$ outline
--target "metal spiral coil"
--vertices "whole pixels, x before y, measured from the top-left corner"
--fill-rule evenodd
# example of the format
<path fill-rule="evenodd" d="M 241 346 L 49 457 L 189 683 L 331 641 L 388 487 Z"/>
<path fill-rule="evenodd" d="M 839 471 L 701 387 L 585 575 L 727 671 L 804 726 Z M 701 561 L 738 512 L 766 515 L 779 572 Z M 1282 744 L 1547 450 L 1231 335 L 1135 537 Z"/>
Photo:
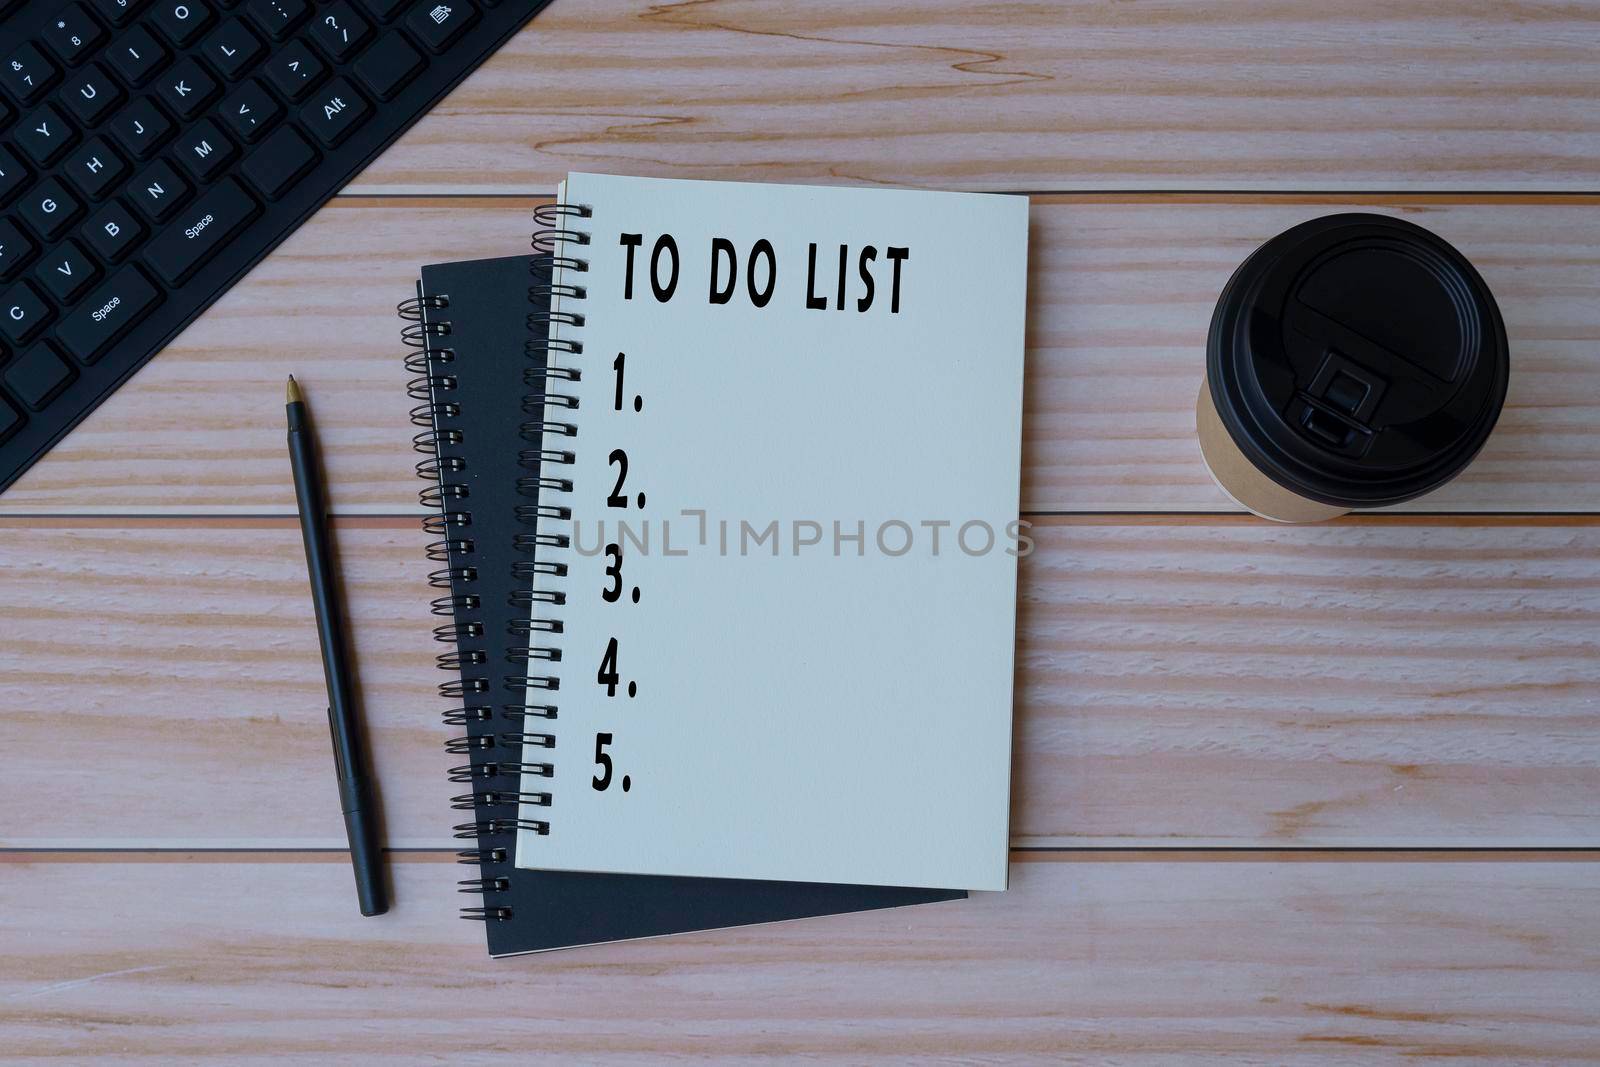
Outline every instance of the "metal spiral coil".
<path fill-rule="evenodd" d="M 566 521 L 571 519 L 571 509 L 565 506 L 544 504 L 524 505 L 514 505 L 513 512 L 518 521 L 531 525 L 536 524 L 539 519 L 545 519 L 557 521 Z"/>
<path fill-rule="evenodd" d="M 575 368 L 546 366 L 526 368 L 523 373 L 524 384 L 537 389 L 543 389 L 548 380 L 558 380 L 576 382 L 582 379 L 581 371 Z"/>
<path fill-rule="evenodd" d="M 491 707 L 486 705 L 476 705 L 449 709 L 441 714 L 441 719 L 444 725 L 459 727 L 475 722 L 484 722 L 491 721 L 493 717 L 493 711 Z"/>
<path fill-rule="evenodd" d="M 471 702 L 490 688 L 489 679 L 481 675 L 490 657 L 482 642 L 487 630 L 477 613 L 483 608 L 481 597 L 467 590 L 479 577 L 471 558 L 477 550 L 473 540 L 458 533 L 471 524 L 471 516 L 462 503 L 469 496 L 466 484 L 452 479 L 466 471 L 466 458 L 455 450 L 465 442 L 465 433 L 452 423 L 461 416 L 460 404 L 446 397 L 457 389 L 456 352 L 439 342 L 452 333 L 451 322 L 438 314 L 451 306 L 447 295 L 418 296 L 397 306 L 397 313 L 404 322 L 402 341 L 411 350 L 404 358 L 406 370 L 413 376 L 406 384 L 407 395 L 418 404 L 409 411 L 411 420 L 423 430 L 413 438 L 413 448 L 425 457 L 415 464 L 415 474 L 428 484 L 419 493 L 419 500 L 430 513 L 423 521 L 425 531 L 437 538 L 424 549 L 428 560 L 445 565 L 427 574 L 428 585 L 447 593 L 430 601 L 430 611 L 449 620 L 434 628 L 433 639 L 452 647 L 435 657 L 437 667 L 453 676 L 438 685 L 439 693 L 452 704 L 441 716 L 445 724 L 458 727 L 493 723 L 493 704 Z M 509 855 L 502 847 L 459 853 L 459 860 L 479 865 L 483 876 L 463 885 L 483 894 L 509 889 L 509 876 L 483 870 L 488 863 L 502 864 Z M 494 747 L 493 732 L 449 739 L 444 747 L 454 755 Z M 456 837 L 478 837 L 482 831 L 508 825 L 508 819 L 493 818 L 455 826 Z M 475 908 L 477 918 L 510 918 L 510 908 Z M 468 808 L 495 807 L 504 794 L 497 790 Z M 458 780 L 459 767 L 451 770 L 451 779 L 477 783 L 469 765 L 466 775 Z"/>
<path fill-rule="evenodd" d="M 510 880 L 502 875 L 482 878 L 457 881 L 458 886 L 464 887 L 457 891 L 461 893 L 469 893 L 486 894 L 490 892 L 503 892 L 510 889 Z"/>
<path fill-rule="evenodd" d="M 568 493 L 572 492 L 572 481 L 568 479 L 540 475 L 519 477 L 515 484 L 517 492 L 521 495 L 537 498 L 542 491 Z"/>
<path fill-rule="evenodd" d="M 570 451 L 539 448 L 520 450 L 518 454 L 518 464 L 528 469 L 538 470 L 544 465 L 552 464 L 559 465 L 573 465 L 576 455 Z M 561 491 L 570 492 L 570 487 Z"/>
<path fill-rule="evenodd" d="M 453 616 L 462 611 L 475 610 L 479 605 L 480 601 L 477 596 L 467 594 L 435 598 L 430 603 L 430 612 L 437 616 Z"/>
<path fill-rule="evenodd" d="M 480 865 L 487 863 L 504 863 L 508 857 L 507 850 L 501 847 L 491 847 L 465 850 L 461 850 L 456 853 L 457 862 L 461 864 Z"/>
<path fill-rule="evenodd" d="M 524 353 L 530 358 L 540 358 L 552 353 L 558 353 L 574 355 L 582 354 L 583 350 L 582 343 L 576 340 L 567 338 L 543 339 L 524 342 Z"/>
<path fill-rule="evenodd" d="M 564 623 L 560 620 L 521 618 L 512 620 L 508 625 L 508 633 L 517 636 L 530 636 L 535 633 L 564 633 Z"/>
<path fill-rule="evenodd" d="M 535 661 L 559 662 L 562 658 L 562 650 L 554 647 L 533 647 L 513 646 L 507 649 L 506 661 L 516 663 L 524 663 Z"/>
<path fill-rule="evenodd" d="M 540 441 L 544 436 L 554 435 L 572 437 L 577 436 L 577 429 L 574 424 L 562 422 L 545 420 L 523 422 L 519 428 L 519 432 L 524 439 L 531 441 Z"/>
<path fill-rule="evenodd" d="M 502 733 L 497 735 L 501 747 L 519 748 L 530 747 L 551 748 L 555 747 L 555 736 L 550 734 L 530 733 Z"/>
<path fill-rule="evenodd" d="M 490 685 L 486 679 L 477 678 L 467 679 L 450 679 L 438 684 L 440 695 L 448 699 L 461 699 L 470 695 L 478 695 L 489 691 Z"/>
<path fill-rule="evenodd" d="M 477 577 L 476 569 L 471 567 L 451 567 L 434 571 L 429 574 L 427 580 L 431 587 L 443 589 L 452 589 L 456 583 L 476 581 Z"/>
<path fill-rule="evenodd" d="M 444 445 L 457 445 L 463 442 L 463 436 L 459 430 L 451 429 L 430 429 L 413 437 L 413 450 L 426 455 L 436 456 L 440 454 L 440 447 Z"/>
<path fill-rule="evenodd" d="M 568 254 L 568 246 L 583 246 L 589 244 L 589 233 L 569 226 L 572 222 L 593 217 L 589 206 L 556 203 L 541 205 L 534 210 L 534 221 L 539 228 L 533 234 L 531 244 L 536 255 L 530 262 L 530 274 L 538 278 L 549 277 L 548 281 L 537 281 L 529 287 L 530 304 L 548 306 L 551 299 L 581 300 L 587 297 L 586 287 L 568 282 L 553 282 L 554 273 L 583 274 L 589 270 L 587 259 Z M 529 316 L 529 327 L 534 336 L 524 346 L 525 356 L 541 364 L 552 354 L 582 355 L 582 342 L 570 336 L 551 338 L 547 328 L 551 320 L 547 310 Z M 530 436 L 525 426 L 524 436 L 537 441 L 540 433 L 536 427 Z M 541 388 L 540 383 L 530 380 L 526 383 L 533 388 Z M 563 323 L 570 326 L 582 326 L 581 315 L 579 321 Z"/>
<path fill-rule="evenodd" d="M 547 792 L 539 792 L 515 790 L 505 791 L 487 790 L 458 795 L 451 798 L 451 807 L 456 810 L 474 810 L 501 805 L 547 807 L 551 805 L 551 794 Z"/>
<path fill-rule="evenodd" d="M 466 469 L 465 461 L 460 456 L 442 456 L 436 455 L 416 462 L 414 469 L 418 477 L 426 481 L 437 481 L 440 475 L 446 473 L 457 473 Z"/>
<path fill-rule="evenodd" d="M 465 555 L 472 554 L 475 550 L 475 544 L 471 539 L 461 538 L 455 538 L 431 542 L 424 550 L 426 556 L 430 561 L 439 562 L 449 562 L 453 555 Z"/>
<path fill-rule="evenodd" d="M 410 421 L 416 426 L 434 429 L 440 419 L 460 417 L 460 406 L 450 402 L 431 401 L 413 407 L 409 413 Z"/>
<path fill-rule="evenodd" d="M 565 299 L 585 299 L 587 295 L 586 288 L 568 283 L 543 283 L 530 286 L 528 290 L 528 299 L 530 304 L 536 305 L 548 302 L 553 296 Z"/>
<path fill-rule="evenodd" d="M 553 777 L 553 764 L 546 763 L 505 762 L 486 761 L 451 767 L 448 773 L 448 780 L 453 783 L 468 783 L 504 777 Z"/>
<path fill-rule="evenodd" d="M 402 341 L 409 347 L 420 349 L 429 348 L 429 338 L 449 336 L 451 332 L 451 324 L 447 321 L 428 321 L 420 319 L 408 323 L 401 331 Z"/>
<path fill-rule="evenodd" d="M 433 347 L 406 353 L 403 364 L 408 372 L 414 375 L 427 375 L 439 367 L 453 362 L 455 357 L 454 349 Z"/>
<path fill-rule="evenodd" d="M 415 400 L 422 401 L 431 400 L 438 392 L 454 390 L 457 386 L 457 378 L 453 375 L 443 375 L 427 374 L 410 380 L 406 387 L 408 395 Z"/>
<path fill-rule="evenodd" d="M 396 307 L 397 315 L 403 320 L 410 322 L 421 322 L 425 309 L 443 309 L 449 307 L 449 299 L 447 295 L 437 296 L 420 296 L 400 302 Z"/>
<path fill-rule="evenodd" d="M 541 704 L 529 704 L 525 703 L 514 705 L 501 705 L 502 717 L 513 722 L 520 722 L 530 719 L 554 719 L 558 717 L 558 709 L 555 705 Z"/>
<path fill-rule="evenodd" d="M 566 596 L 564 592 L 548 590 L 515 590 L 510 594 L 509 602 L 513 607 L 528 608 L 540 603 L 559 606 L 566 604 Z"/>
<path fill-rule="evenodd" d="M 432 509 L 441 509 L 446 501 L 463 499 L 469 495 L 469 489 L 465 484 L 440 482 L 429 486 L 419 491 L 419 499 L 423 506 Z"/>
<path fill-rule="evenodd" d="M 545 560 L 533 560 L 529 561 L 517 561 L 512 564 L 512 575 L 518 580 L 531 580 L 537 575 L 547 575 L 553 577 L 566 577 L 568 573 L 568 565 L 564 563 Z"/>
<path fill-rule="evenodd" d="M 514 675 L 506 677 L 506 686 L 516 691 L 538 690 L 553 691 L 560 689 L 560 679 L 552 676 L 535 676 Z"/>
<path fill-rule="evenodd" d="M 530 414 L 539 414 L 542 410 L 552 407 L 566 409 L 576 409 L 579 405 L 578 397 L 569 394 L 546 392 L 524 397 L 523 412 Z"/>
<path fill-rule="evenodd" d="M 530 553 L 534 552 L 541 548 L 568 548 L 571 544 L 571 539 L 568 535 L 560 534 L 518 533 L 513 536 L 513 547 L 516 551 Z"/>
<path fill-rule="evenodd" d="M 487 654 L 482 650 L 474 649 L 457 650 L 439 655 L 435 658 L 438 666 L 441 670 L 454 670 L 458 671 L 464 667 L 481 665 L 487 662 Z"/>
<path fill-rule="evenodd" d="M 434 640 L 443 643 L 455 644 L 465 638 L 477 638 L 482 636 L 485 628 L 481 622 L 469 622 L 465 623 L 448 623 L 435 627 L 433 632 Z"/>
<path fill-rule="evenodd" d="M 442 511 L 432 515 L 425 516 L 422 521 L 422 526 L 425 532 L 437 537 L 444 537 L 452 527 L 459 528 L 468 526 L 472 523 L 470 513 Z"/>
<path fill-rule="evenodd" d="M 513 918 L 512 908 L 494 899 L 512 889 L 512 843 L 517 833 L 549 834 L 549 821 L 519 814 L 530 807 L 550 807 L 551 792 L 523 789 L 522 781 L 553 778 L 553 764 L 523 760 L 523 751 L 554 748 L 554 734 L 525 731 L 521 725 L 556 719 L 555 704 L 529 701 L 533 694 L 559 691 L 555 675 L 510 675 L 502 680 L 516 702 L 491 705 L 480 700 L 490 687 L 481 598 L 471 588 L 479 578 L 474 540 L 463 532 L 473 523 L 467 482 L 458 376 L 473 357 L 470 348 L 455 349 L 448 295 L 421 295 L 400 304 L 408 395 L 415 403 L 409 418 L 422 430 L 413 439 L 416 475 L 427 483 L 418 496 L 429 512 L 423 526 L 435 539 L 424 552 L 439 567 L 428 574 L 429 585 L 446 593 L 430 602 L 430 611 L 448 619 L 433 629 L 434 639 L 454 648 L 435 657 L 439 667 L 455 676 L 438 687 L 452 705 L 440 715 L 446 725 L 467 730 L 445 741 L 446 752 L 470 759 L 448 770 L 449 780 L 472 788 L 451 798 L 452 807 L 476 817 L 453 826 L 453 835 L 476 846 L 457 852 L 457 862 L 478 867 L 478 876 L 458 882 L 460 892 L 484 897 L 483 905 L 461 909 L 464 918 L 488 922 Z M 574 452 L 546 442 L 577 437 L 577 426 L 550 413 L 577 409 L 578 396 L 558 386 L 581 380 L 581 369 L 565 364 L 583 353 L 582 343 L 572 334 L 584 326 L 586 317 L 572 305 L 588 296 L 584 285 L 572 279 L 588 270 L 588 261 L 571 252 L 590 243 L 590 234 L 575 223 L 592 215 L 587 205 L 547 204 L 535 209 L 526 324 L 523 413 L 518 433 L 529 444 L 515 458 L 529 474 L 516 480 L 515 490 L 530 502 L 516 505 L 514 518 L 525 524 L 570 522 L 572 509 L 549 499 L 551 494 L 571 494 L 574 483 L 555 469 L 574 465 Z M 507 625 L 506 661 L 524 665 L 560 663 L 561 651 L 546 639 L 565 632 L 561 620 L 534 616 L 565 603 L 566 593 L 547 584 L 567 577 L 567 565 L 548 555 L 571 547 L 570 534 L 547 529 L 517 535 L 514 550 L 527 558 L 514 561 L 510 605 L 520 614 Z"/>
<path fill-rule="evenodd" d="M 493 748 L 493 735 L 469 735 L 449 739 L 445 746 L 447 752 L 454 755 L 469 755 L 474 751 Z"/>
<path fill-rule="evenodd" d="M 452 828 L 454 838 L 463 840 L 516 832 L 526 830 L 541 836 L 547 835 L 549 831 L 548 821 L 519 818 L 493 818 L 457 824 Z"/>

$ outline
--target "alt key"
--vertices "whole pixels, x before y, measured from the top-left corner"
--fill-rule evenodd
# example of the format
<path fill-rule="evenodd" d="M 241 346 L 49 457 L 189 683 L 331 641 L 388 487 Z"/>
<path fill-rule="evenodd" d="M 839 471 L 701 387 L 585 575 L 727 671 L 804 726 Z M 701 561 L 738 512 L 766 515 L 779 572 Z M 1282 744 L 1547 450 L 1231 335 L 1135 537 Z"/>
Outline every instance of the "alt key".
<path fill-rule="evenodd" d="M 371 109 L 363 97 L 343 78 L 337 78 L 322 89 L 301 109 L 300 116 L 303 123 L 325 147 L 332 148 L 341 142 L 368 117 Z"/>

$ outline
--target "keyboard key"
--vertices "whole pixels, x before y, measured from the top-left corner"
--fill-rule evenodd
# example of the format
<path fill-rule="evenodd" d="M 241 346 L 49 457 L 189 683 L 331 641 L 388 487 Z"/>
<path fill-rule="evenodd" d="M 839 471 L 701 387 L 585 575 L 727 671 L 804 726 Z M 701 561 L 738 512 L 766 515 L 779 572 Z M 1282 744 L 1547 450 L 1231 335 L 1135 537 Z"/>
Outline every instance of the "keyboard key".
<path fill-rule="evenodd" d="M 41 167 L 48 166 L 68 148 L 76 137 L 76 130 L 70 122 L 54 105 L 46 104 L 19 121 L 14 131 L 17 143 L 35 164 Z"/>
<path fill-rule="evenodd" d="M 33 257 L 37 249 L 31 240 L 8 219 L 0 219 L 0 282 L 8 282 L 15 278 Z"/>
<path fill-rule="evenodd" d="M 19 204 L 19 210 L 24 220 L 47 241 L 53 240 L 60 235 L 82 210 L 82 205 L 59 180 L 51 178 L 37 185 L 23 196 Z"/>
<path fill-rule="evenodd" d="M 317 153 L 292 126 L 285 126 L 266 139 L 258 150 L 245 160 L 241 167 L 241 174 L 264 196 L 275 201 L 317 163 Z"/>
<path fill-rule="evenodd" d="M 136 26 L 120 34 L 105 55 L 120 76 L 135 88 L 145 85 L 165 64 L 169 55 L 168 50 L 141 26 Z"/>
<path fill-rule="evenodd" d="M 181 284 L 235 234 L 261 212 L 258 204 L 232 177 L 226 177 L 194 204 L 171 226 L 153 238 L 146 247 L 145 258 L 161 278 L 173 285 Z"/>
<path fill-rule="evenodd" d="M 273 85 L 292 102 L 299 102 L 305 98 L 326 73 L 326 67 L 302 41 L 295 41 L 286 46 L 268 61 L 265 70 Z"/>
<path fill-rule="evenodd" d="M 59 76 L 59 69 L 31 43 L 23 43 L 0 63 L 0 82 L 24 105 L 29 105 L 41 97 Z"/>
<path fill-rule="evenodd" d="M 55 334 L 70 353 L 83 363 L 93 363 L 107 347 L 150 312 L 160 302 L 161 296 L 138 267 L 128 266 L 116 273 L 62 320 Z"/>
<path fill-rule="evenodd" d="M 246 12 L 255 23 L 275 40 L 284 41 L 310 10 L 305 0 L 250 0 Z"/>
<path fill-rule="evenodd" d="M 181 135 L 175 148 L 179 162 L 197 181 L 208 182 L 224 169 L 238 153 L 229 139 L 213 121 L 207 119 L 200 122 Z"/>
<path fill-rule="evenodd" d="M 111 109 L 123 100 L 124 95 L 121 89 L 99 65 L 92 65 L 70 79 L 62 94 L 65 103 L 83 125 L 94 125 Z"/>
<path fill-rule="evenodd" d="M 27 180 L 28 171 L 24 164 L 5 148 L 0 145 L 0 206 L 2 206 L 15 196 Z"/>
<path fill-rule="evenodd" d="M 394 18 L 411 0 L 359 0 L 360 4 L 372 17 L 384 21 Z"/>
<path fill-rule="evenodd" d="M 165 161 L 158 160 L 145 170 L 126 191 L 126 195 L 133 201 L 137 210 L 153 223 L 163 222 L 172 217 L 189 195 L 191 188 Z"/>
<path fill-rule="evenodd" d="M 73 380 L 77 373 L 48 346 L 42 344 L 19 357 L 4 371 L 4 380 L 10 391 L 35 412 L 41 410 Z"/>
<path fill-rule="evenodd" d="M 338 61 L 344 61 L 354 54 L 364 43 L 371 33 L 370 24 L 353 10 L 346 0 L 337 0 L 322 11 L 318 12 L 311 28 L 313 39 Z"/>
<path fill-rule="evenodd" d="M 224 120 L 239 138 L 247 143 L 253 143 L 265 133 L 283 112 L 282 105 L 257 81 L 251 81 L 240 88 L 223 103 L 221 113 Z"/>
<path fill-rule="evenodd" d="M 217 83 L 192 58 L 183 58 L 169 71 L 164 75 L 158 84 L 158 90 L 164 102 L 184 120 L 192 119 L 200 113 L 218 90 Z"/>
<path fill-rule="evenodd" d="M 265 47 L 257 36 L 240 19 L 233 19 L 219 28 L 210 35 L 202 47 L 202 53 L 228 81 L 235 81 L 266 52 Z"/>
<path fill-rule="evenodd" d="M 47 20 L 43 30 L 44 39 L 53 52 L 66 63 L 75 65 L 83 60 L 88 54 L 104 37 L 104 31 L 84 10 L 80 4 L 74 3 L 68 5 L 55 16 Z"/>
<path fill-rule="evenodd" d="M 453 0 L 448 3 L 441 2 L 432 4 L 425 2 L 417 7 L 407 19 L 407 26 L 422 42 L 426 48 L 435 53 L 441 53 L 454 43 L 477 18 L 477 12 L 469 0 Z"/>
<path fill-rule="evenodd" d="M 425 60 L 407 41 L 400 32 L 391 32 L 382 38 L 354 63 L 354 74 L 379 100 L 389 100 L 425 67 Z"/>
<path fill-rule="evenodd" d="M 22 280 L 0 296 L 0 329 L 11 342 L 19 347 L 28 343 L 44 326 L 51 314 L 49 307 L 29 283 Z"/>
<path fill-rule="evenodd" d="M 101 138 L 95 137 L 71 155 L 65 165 L 64 172 L 77 188 L 83 191 L 92 199 L 98 200 L 107 195 L 111 188 L 125 178 L 129 169 L 122 157 Z"/>
<path fill-rule="evenodd" d="M 318 139 L 324 147 L 331 148 L 340 143 L 371 114 L 371 108 L 358 92 L 343 78 L 338 78 L 317 93 L 300 112 L 300 120 Z"/>
<path fill-rule="evenodd" d="M 102 258 L 110 262 L 115 262 L 123 258 L 132 248 L 144 231 L 144 227 L 121 201 L 113 200 L 100 210 L 80 231 L 91 246 Z"/>
<path fill-rule="evenodd" d="M 155 25 L 168 40 L 181 48 L 193 42 L 212 20 L 212 11 L 202 0 L 159 0 L 153 13 Z"/>
<path fill-rule="evenodd" d="M 123 147 L 136 158 L 142 160 L 150 158 L 172 133 L 175 128 L 173 122 L 148 98 L 140 98 L 131 104 L 112 120 L 111 127 L 112 134 Z"/>
<path fill-rule="evenodd" d="M 34 271 L 34 276 L 60 303 L 70 303 L 98 275 L 98 268 L 76 243 L 69 240 L 47 254 Z"/>
<path fill-rule="evenodd" d="M 24 420 L 20 413 L 8 402 L 0 396 L 0 441 L 3 441 L 23 425 Z"/>
<path fill-rule="evenodd" d="M 144 6 L 147 0 L 91 0 L 91 6 L 115 26 L 125 25 L 138 10 Z"/>

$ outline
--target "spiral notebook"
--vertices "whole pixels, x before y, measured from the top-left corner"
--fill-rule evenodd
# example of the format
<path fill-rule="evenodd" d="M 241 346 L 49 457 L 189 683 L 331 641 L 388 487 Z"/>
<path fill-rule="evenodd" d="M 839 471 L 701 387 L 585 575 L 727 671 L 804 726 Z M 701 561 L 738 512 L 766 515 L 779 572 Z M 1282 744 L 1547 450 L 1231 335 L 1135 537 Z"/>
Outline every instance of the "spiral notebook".
<path fill-rule="evenodd" d="M 518 421 L 516 491 L 510 659 L 501 706 L 474 709 L 496 671 L 483 651 L 459 647 L 441 662 L 460 671 L 462 779 L 475 787 L 456 801 L 477 816 L 461 830 L 479 839 L 478 857 L 527 869 L 481 878 L 487 916 L 524 874 L 636 875 L 768 888 L 799 883 L 857 893 L 1005 887 L 1016 563 L 1028 540 L 1017 522 L 1027 210 L 1020 197 L 740 185 L 570 175 L 534 243 L 549 254 L 550 279 L 524 279 L 528 327 L 521 381 L 484 399 Z M 454 451 L 471 440 L 449 424 L 467 415 L 469 369 L 439 359 L 465 319 L 457 299 L 425 274 L 411 337 L 422 346 L 424 442 L 440 451 L 422 464 L 436 516 L 448 639 L 479 633 L 461 614 L 483 603 L 467 586 L 484 571 L 464 507 L 504 492 L 504 480 Z M 473 732 L 484 713 L 517 727 Z M 517 844 L 481 851 L 483 837 L 509 835 Z M 480 760 L 488 732 L 504 753 Z M 864 897 L 832 908 L 878 906 Z"/>
<path fill-rule="evenodd" d="M 518 794 L 552 787 L 558 755 L 550 735 L 526 723 L 524 691 L 512 676 L 525 673 L 505 660 L 509 645 L 525 646 L 531 533 L 526 510 L 539 504 L 542 389 L 550 258 L 522 256 L 425 266 L 418 290 L 430 293 L 430 323 L 422 326 L 417 299 L 403 304 L 415 409 L 417 472 L 428 484 L 421 495 L 430 512 L 423 524 L 435 537 L 428 546 L 440 653 L 450 779 L 457 784 L 455 834 L 461 841 L 463 916 L 486 921 L 489 952 L 501 956 L 586 944 L 963 898 L 966 893 L 942 890 L 519 870 L 513 864 Z"/>

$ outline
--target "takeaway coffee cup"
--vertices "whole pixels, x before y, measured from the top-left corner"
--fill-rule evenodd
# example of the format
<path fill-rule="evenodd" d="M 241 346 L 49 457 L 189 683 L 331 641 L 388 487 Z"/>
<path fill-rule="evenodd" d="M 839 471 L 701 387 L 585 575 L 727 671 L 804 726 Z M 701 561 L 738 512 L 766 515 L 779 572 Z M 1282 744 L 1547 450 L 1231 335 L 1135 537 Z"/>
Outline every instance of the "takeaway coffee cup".
<path fill-rule="evenodd" d="M 1263 517 L 1285 522 L 1319 521 L 1356 509 L 1396 504 L 1429 493 L 1461 472 L 1486 442 L 1504 403 L 1509 371 L 1507 340 L 1498 307 L 1481 277 L 1456 249 L 1424 228 L 1396 218 L 1348 212 L 1311 220 L 1274 237 L 1249 256 L 1224 287 L 1215 310 L 1208 340 L 1206 377 L 1197 400 L 1197 430 L 1204 459 L 1218 484 L 1234 501 Z"/>

